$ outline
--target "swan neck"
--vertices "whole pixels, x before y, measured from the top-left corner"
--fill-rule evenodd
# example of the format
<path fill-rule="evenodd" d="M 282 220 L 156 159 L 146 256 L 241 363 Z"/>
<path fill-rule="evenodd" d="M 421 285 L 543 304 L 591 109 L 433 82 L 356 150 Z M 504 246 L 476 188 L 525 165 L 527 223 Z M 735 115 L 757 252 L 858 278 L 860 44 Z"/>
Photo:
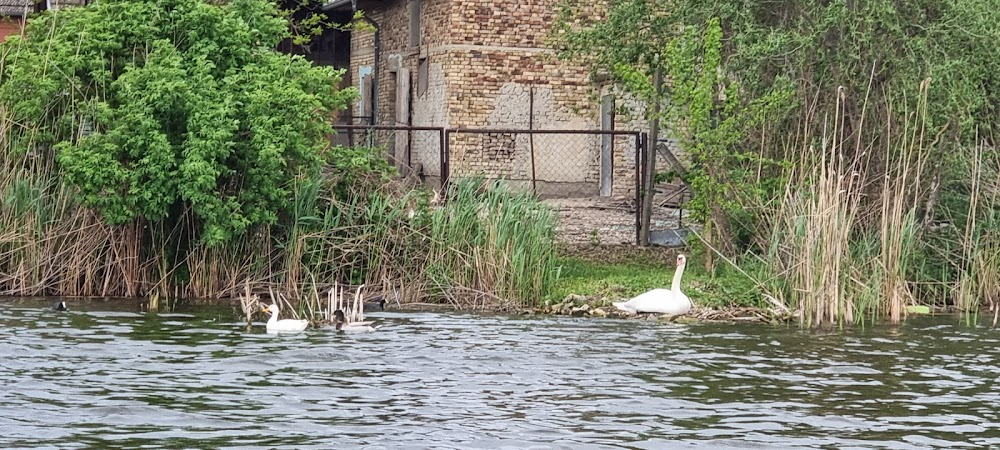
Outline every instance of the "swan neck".
<path fill-rule="evenodd" d="M 269 320 L 267 322 L 268 325 L 275 325 L 277 322 L 278 321 L 277 314 L 272 313 L 270 316 Z"/>
<path fill-rule="evenodd" d="M 680 293 L 681 291 L 680 285 L 682 276 L 684 271 L 685 265 L 678 265 L 676 268 L 675 273 L 672 280 L 671 289 L 673 292 Z"/>

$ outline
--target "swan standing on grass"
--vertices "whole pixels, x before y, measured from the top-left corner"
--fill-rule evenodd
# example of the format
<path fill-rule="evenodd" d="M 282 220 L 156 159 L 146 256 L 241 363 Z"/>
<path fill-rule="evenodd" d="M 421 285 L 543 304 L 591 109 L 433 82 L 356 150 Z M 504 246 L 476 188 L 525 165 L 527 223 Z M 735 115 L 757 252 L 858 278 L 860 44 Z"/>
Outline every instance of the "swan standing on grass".
<path fill-rule="evenodd" d="M 651 313 L 675 315 L 682 315 L 690 311 L 692 305 L 689 299 L 680 289 L 680 284 L 686 261 L 686 257 L 680 253 L 677 257 L 677 265 L 670 289 L 657 288 L 639 295 L 625 302 L 616 302 L 612 304 L 620 310 L 633 313 Z"/>
<path fill-rule="evenodd" d="M 271 315 L 266 324 L 266 331 L 269 333 L 296 332 L 304 331 L 308 325 L 308 320 L 284 319 L 278 320 L 279 308 L 276 304 L 272 304 L 264 309 L 265 312 L 269 312 Z"/>

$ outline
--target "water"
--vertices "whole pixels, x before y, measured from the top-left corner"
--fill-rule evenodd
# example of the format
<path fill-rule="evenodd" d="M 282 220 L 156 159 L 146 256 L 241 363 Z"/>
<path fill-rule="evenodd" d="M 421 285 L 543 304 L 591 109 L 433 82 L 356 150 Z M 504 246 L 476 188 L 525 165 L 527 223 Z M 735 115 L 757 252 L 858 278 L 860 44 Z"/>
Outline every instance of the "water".
<path fill-rule="evenodd" d="M 317 330 L 298 335 L 270 336 L 260 326 L 248 334 L 231 309 L 205 308 L 170 314 L 140 313 L 128 304 L 72 302 L 68 313 L 47 310 L 48 303 L 18 303 L 0 298 L 0 447 L 5 448 L 559 448 L 920 448 L 1000 446 L 1000 380 L 998 331 L 965 326 L 953 318 L 913 318 L 901 327 L 845 332 L 804 332 L 792 327 L 720 324 L 687 325 L 558 317 L 526 318 L 448 313 L 373 313 L 385 326 L 374 334 L 346 335 Z"/>

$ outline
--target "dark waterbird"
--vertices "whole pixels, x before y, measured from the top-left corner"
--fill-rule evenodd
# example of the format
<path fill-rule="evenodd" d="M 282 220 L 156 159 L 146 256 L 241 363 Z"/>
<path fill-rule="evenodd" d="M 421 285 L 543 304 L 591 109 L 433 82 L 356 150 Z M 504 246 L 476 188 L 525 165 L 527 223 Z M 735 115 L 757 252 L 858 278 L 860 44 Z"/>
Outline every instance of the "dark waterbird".
<path fill-rule="evenodd" d="M 384 297 L 379 297 L 376 301 L 366 302 L 364 303 L 363 310 L 364 312 L 383 311 L 385 308 L 386 301 Z"/>
<path fill-rule="evenodd" d="M 67 311 L 69 310 L 65 302 L 64 301 L 60 301 L 60 302 L 55 303 L 52 308 L 53 310 L 60 311 Z"/>

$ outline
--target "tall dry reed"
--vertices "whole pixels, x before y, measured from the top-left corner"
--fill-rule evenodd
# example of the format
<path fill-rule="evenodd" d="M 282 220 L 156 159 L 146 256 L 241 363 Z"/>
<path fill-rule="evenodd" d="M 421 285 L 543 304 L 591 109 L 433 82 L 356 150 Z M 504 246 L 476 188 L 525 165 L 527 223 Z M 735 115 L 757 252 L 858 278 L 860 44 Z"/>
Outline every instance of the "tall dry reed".
<path fill-rule="evenodd" d="M 904 112 L 904 128 L 897 133 L 893 130 L 890 121 L 886 126 L 887 157 L 882 184 L 880 214 L 878 218 L 880 243 L 879 262 L 881 275 L 881 301 L 879 307 L 871 311 L 873 316 L 887 316 L 891 323 L 899 323 L 905 311 L 905 306 L 915 301 L 906 275 L 911 259 L 917 248 L 917 225 L 916 216 L 919 201 L 926 190 L 923 186 L 923 175 L 929 151 L 938 141 L 928 142 L 927 129 L 927 97 L 930 81 L 925 79 L 920 88 L 916 112 Z"/>
<path fill-rule="evenodd" d="M 74 197 L 75 191 L 61 182 L 48 154 L 40 150 L 35 153 L 16 153 L 6 138 L 14 134 L 17 127 L 0 105 L 0 295 L 132 296 L 140 295 L 149 280 L 140 254 L 142 235 L 140 223 L 119 227 L 108 226 L 94 213 L 79 206 Z M 23 135 L 25 130 L 16 130 Z"/>
<path fill-rule="evenodd" d="M 974 312 L 985 303 L 995 314 L 1000 304 L 1000 219 L 1000 156 L 984 142 L 972 149 L 968 164 L 968 176 L 970 181 L 968 213 L 960 243 L 960 266 L 955 294 L 955 305 L 961 311 Z"/>
<path fill-rule="evenodd" d="M 919 230 L 915 219 L 919 202 L 925 191 L 921 183 L 929 151 L 936 143 L 926 135 L 927 82 L 920 86 L 920 100 L 916 111 L 902 114 L 904 126 L 898 131 L 886 123 L 869 125 L 886 127 L 879 141 L 863 142 L 859 131 L 845 132 L 843 98 L 838 100 L 830 122 L 817 139 L 803 132 L 806 144 L 794 162 L 784 195 L 776 208 L 768 214 L 770 227 L 766 257 L 761 258 L 768 268 L 764 284 L 767 294 L 798 313 L 803 326 L 847 325 L 868 320 L 888 319 L 892 323 L 899 323 L 913 299 L 908 273 L 913 255 L 918 249 Z M 867 104 L 863 102 L 861 124 L 865 124 Z M 819 150 L 809 144 L 815 140 L 821 143 Z"/>
<path fill-rule="evenodd" d="M 867 159 L 861 153 L 851 160 L 844 160 L 841 144 L 839 115 L 834 117 L 834 126 L 822 141 L 817 161 L 812 160 L 813 150 L 803 153 L 803 159 L 797 163 L 798 171 L 787 187 L 783 199 L 775 216 L 776 220 L 771 235 L 770 255 L 767 259 L 779 276 L 787 286 L 787 290 L 777 295 L 784 303 L 800 311 L 800 321 L 806 326 L 854 322 L 854 297 L 850 295 L 851 232 L 860 213 L 862 189 L 865 181 L 858 176 L 867 168 Z"/>

